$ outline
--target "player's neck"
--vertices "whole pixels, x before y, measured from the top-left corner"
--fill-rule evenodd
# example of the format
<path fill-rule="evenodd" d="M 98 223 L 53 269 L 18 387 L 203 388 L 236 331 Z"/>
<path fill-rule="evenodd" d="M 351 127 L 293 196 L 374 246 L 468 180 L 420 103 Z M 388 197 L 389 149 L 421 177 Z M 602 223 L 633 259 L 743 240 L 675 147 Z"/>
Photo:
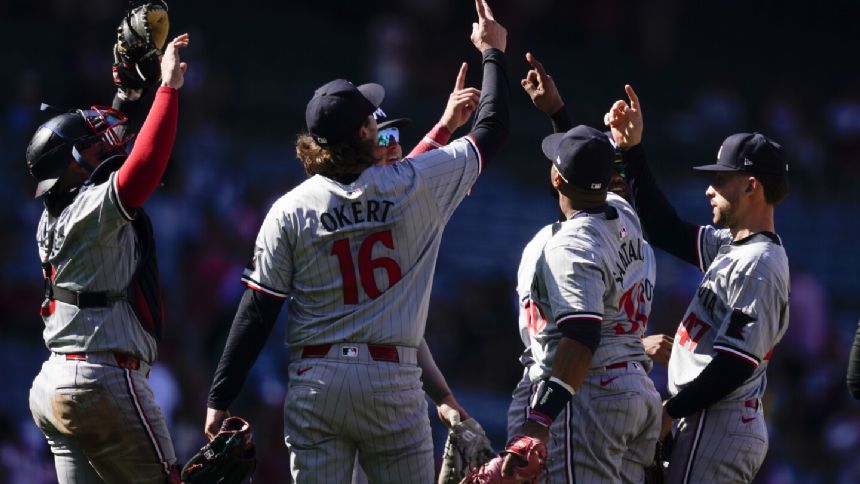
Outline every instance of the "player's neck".
<path fill-rule="evenodd" d="M 775 233 L 774 212 L 774 206 L 765 204 L 752 210 L 745 216 L 735 224 L 730 227 L 731 232 L 735 241 L 743 239 L 757 233 L 764 232 L 770 232 Z"/>

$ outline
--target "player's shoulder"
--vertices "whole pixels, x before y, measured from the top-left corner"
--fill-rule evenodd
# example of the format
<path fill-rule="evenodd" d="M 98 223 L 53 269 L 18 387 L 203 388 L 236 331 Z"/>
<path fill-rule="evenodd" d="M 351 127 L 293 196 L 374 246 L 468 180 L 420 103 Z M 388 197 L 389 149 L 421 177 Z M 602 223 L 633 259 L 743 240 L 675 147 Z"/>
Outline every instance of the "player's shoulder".
<path fill-rule="evenodd" d="M 781 240 L 776 234 L 768 233 L 758 233 L 732 244 L 732 256 L 735 261 L 737 270 L 744 273 L 769 279 L 780 279 L 788 277 L 789 266 L 787 254 Z"/>
<path fill-rule="evenodd" d="M 545 245 L 544 250 L 545 253 L 554 251 L 560 249 L 586 250 L 600 245 L 604 235 L 606 220 L 598 217 L 582 216 L 578 216 L 561 223 L 551 236 Z"/>
<path fill-rule="evenodd" d="M 524 254 L 532 252 L 545 245 L 548 240 L 553 236 L 554 227 L 558 224 L 548 224 L 539 230 L 526 245 L 523 251 Z"/>

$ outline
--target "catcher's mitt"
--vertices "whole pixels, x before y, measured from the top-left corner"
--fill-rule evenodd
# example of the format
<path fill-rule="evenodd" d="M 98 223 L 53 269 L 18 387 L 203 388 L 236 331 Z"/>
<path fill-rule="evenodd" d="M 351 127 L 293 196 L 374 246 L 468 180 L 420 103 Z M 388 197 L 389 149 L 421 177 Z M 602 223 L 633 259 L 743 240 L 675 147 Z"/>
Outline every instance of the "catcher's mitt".
<path fill-rule="evenodd" d="M 520 436 L 512 438 L 504 451 L 490 461 L 479 468 L 472 470 L 460 484 L 504 484 L 537 483 L 546 468 L 547 449 L 545 444 L 539 440 L 526 436 Z M 507 454 L 514 454 L 524 463 L 515 466 L 510 476 L 502 476 L 502 467 Z"/>
<path fill-rule="evenodd" d="M 226 484 L 237 484 L 242 482 L 252 474 L 256 466 L 255 445 L 253 441 L 250 423 L 239 417 L 228 417 L 222 424 L 221 430 L 210 442 L 202 447 L 184 466 L 181 473 L 182 483 L 205 484 L 213 483 Z"/>
<path fill-rule="evenodd" d="M 155 86 L 160 80 L 160 63 L 169 30 L 169 21 L 166 2 L 156 1 L 141 5 L 127 11 L 117 29 L 117 41 L 114 47 L 114 55 L 113 74 L 114 82 L 121 91 L 137 91 L 138 96 L 143 88 Z"/>
<path fill-rule="evenodd" d="M 480 424 L 473 417 L 465 421 L 456 423 L 449 432 L 444 450 L 442 465 L 438 481 L 439 484 L 452 484 L 459 483 L 466 473 L 481 466 L 493 458 L 495 453 L 487 436 Z"/>

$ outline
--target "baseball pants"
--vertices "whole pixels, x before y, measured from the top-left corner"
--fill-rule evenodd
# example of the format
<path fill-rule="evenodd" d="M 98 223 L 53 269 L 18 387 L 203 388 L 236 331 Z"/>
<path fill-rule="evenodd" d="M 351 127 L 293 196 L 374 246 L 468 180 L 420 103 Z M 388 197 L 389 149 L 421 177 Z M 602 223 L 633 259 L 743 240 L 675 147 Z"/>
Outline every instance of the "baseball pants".
<path fill-rule="evenodd" d="M 660 397 L 642 365 L 637 362 L 629 362 L 622 368 L 592 370 L 586 377 L 582 386 L 565 409 L 558 416 L 550 429 L 547 466 L 549 481 L 553 483 L 639 483 L 644 481 L 644 468 L 652 462 L 659 433 L 659 421 L 662 410 Z M 520 425 L 525 418 L 525 411 L 532 392 L 524 399 L 522 389 L 526 384 L 522 379 L 513 396 L 521 400 L 520 412 L 509 411 L 509 432 Z"/>
<path fill-rule="evenodd" d="M 292 476 L 296 484 L 315 483 L 351 483 L 356 454 L 369 483 L 432 483 L 435 473 L 431 431 L 426 400 L 420 378 L 421 370 L 415 363 L 413 350 L 411 362 L 401 357 L 401 363 L 372 361 L 363 345 L 349 345 L 359 351 L 342 354 L 339 345 L 334 345 L 330 355 L 324 358 L 309 358 L 296 360 L 289 365 L 290 382 L 284 408 L 285 442 L 289 450 Z"/>
<path fill-rule="evenodd" d="M 142 362 L 139 370 L 133 370 L 110 365 L 113 354 L 87 354 L 88 361 L 66 360 L 64 355 L 53 354 L 43 365 L 30 390 L 29 405 L 35 422 L 45 435 L 54 456 L 59 484 L 121 483 L 148 484 L 163 484 L 173 478 L 179 482 L 173 445 L 161 409 L 156 405 L 147 377 L 149 367 Z"/>
<path fill-rule="evenodd" d="M 675 442 L 669 465 L 667 483 L 751 483 L 763 463 L 768 447 L 768 435 L 760 401 L 755 399 L 750 401 L 720 402 L 709 408 L 677 421 L 675 425 Z"/>

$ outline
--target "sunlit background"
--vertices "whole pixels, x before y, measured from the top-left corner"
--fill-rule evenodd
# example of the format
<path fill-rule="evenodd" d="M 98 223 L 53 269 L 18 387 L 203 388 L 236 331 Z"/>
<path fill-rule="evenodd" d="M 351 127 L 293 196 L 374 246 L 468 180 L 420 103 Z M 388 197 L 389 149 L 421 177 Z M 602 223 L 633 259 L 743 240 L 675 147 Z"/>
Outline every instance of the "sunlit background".
<path fill-rule="evenodd" d="M 540 153 L 539 142 L 552 128 L 518 86 L 527 68 L 524 52 L 533 51 L 555 78 L 575 122 L 599 126 L 604 112 L 631 82 L 645 105 L 645 141 L 651 165 L 668 197 L 688 221 L 707 224 L 706 180 L 692 175 L 690 165 L 712 162 L 723 137 L 738 131 L 761 131 L 785 145 L 790 161 L 793 194 L 778 208 L 777 225 L 792 264 L 791 326 L 771 360 L 765 407 L 771 446 L 756 483 L 860 483 L 860 406 L 849 398 L 845 385 L 847 355 L 860 313 L 858 198 L 855 186 L 860 182 L 860 80 L 857 2 L 713 2 L 592 0 L 584 1 L 491 1 L 497 19 L 507 27 L 512 114 L 511 135 L 498 160 L 482 176 L 447 228 L 439 257 L 426 337 L 455 394 L 484 425 L 497 447 L 503 446 L 505 410 L 520 372 L 514 282 L 521 249 L 556 213 L 547 185 L 549 166 Z M 179 134 L 164 185 L 145 205 L 154 223 L 170 328 L 150 379 L 168 422 L 181 462 L 204 443 L 202 431 L 208 387 L 243 287 L 238 280 L 263 216 L 274 199 L 304 180 L 304 173 L 294 154 L 293 140 L 304 124 L 304 106 L 316 87 L 336 77 L 383 84 L 388 92 L 383 108 L 392 116 L 413 118 L 401 139 L 407 152 L 440 117 L 461 61 L 470 62 L 469 84 L 480 85 L 480 56 L 468 40 L 475 9 L 469 0 L 233 2 L 171 1 L 171 33 L 191 32 L 193 45 L 181 54 L 191 66 L 181 93 Z M 23 162 L 26 143 L 44 115 L 37 110 L 41 100 L 67 109 L 111 102 L 113 91 L 110 70 L 115 30 L 126 4 L 119 0 L 0 0 L 0 221 L 0 368 L 6 380 L 0 400 L 0 482 L 38 484 L 56 481 L 47 442 L 32 422 L 26 400 L 30 384 L 48 353 L 41 338 L 40 304 L 42 281 L 34 234 L 41 207 Z M 281 432 L 288 357 L 281 342 L 289 319 L 285 311 L 232 411 L 254 423 L 261 460 L 255 482 L 288 482 L 288 459 Z M 656 297 L 648 331 L 672 334 L 701 277 L 696 270 L 659 251 Z M 665 392 L 665 368 L 657 366 L 651 376 Z M 433 415 L 438 460 L 444 433 Z"/>

